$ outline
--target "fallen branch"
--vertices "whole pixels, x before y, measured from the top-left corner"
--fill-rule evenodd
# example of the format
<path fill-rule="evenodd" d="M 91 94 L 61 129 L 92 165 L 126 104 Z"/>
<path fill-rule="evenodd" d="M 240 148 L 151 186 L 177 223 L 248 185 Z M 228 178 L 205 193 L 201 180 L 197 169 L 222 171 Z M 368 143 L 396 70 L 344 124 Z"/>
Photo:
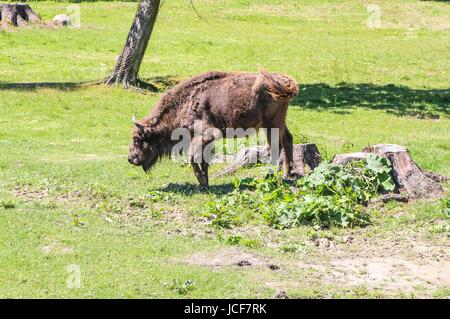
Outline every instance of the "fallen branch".
<path fill-rule="evenodd" d="M 238 152 L 232 161 L 231 165 L 218 172 L 215 176 L 222 176 L 226 174 L 232 174 L 242 167 L 247 167 L 256 164 L 267 164 L 271 163 L 270 150 L 268 146 L 256 146 L 254 147 L 245 148 Z M 308 166 L 311 171 L 321 163 L 321 157 L 316 145 L 312 143 L 306 144 L 293 144 L 293 159 L 294 163 L 293 168 L 293 173 L 300 175 L 305 175 L 305 166 Z M 285 154 L 283 150 L 280 155 L 279 166 L 281 168 L 285 160 Z"/>
<path fill-rule="evenodd" d="M 232 174 L 236 172 L 239 168 L 243 167 L 247 167 L 254 164 L 261 163 L 268 164 L 270 161 L 269 146 L 254 146 L 256 147 L 243 148 L 233 157 L 231 165 L 220 171 L 215 174 L 215 176 L 222 176 L 228 174 Z"/>
<path fill-rule="evenodd" d="M 332 159 L 332 163 L 336 164 L 343 165 L 347 164 L 353 161 L 359 161 L 365 159 L 369 154 L 370 153 L 362 152 L 356 152 L 357 153 L 336 154 Z"/>
<path fill-rule="evenodd" d="M 392 194 L 384 194 L 378 197 L 374 198 L 370 200 L 370 203 L 374 203 L 381 202 L 386 203 L 390 201 L 407 202 L 409 201 L 409 196 L 402 194 L 394 194 L 390 193 Z"/>

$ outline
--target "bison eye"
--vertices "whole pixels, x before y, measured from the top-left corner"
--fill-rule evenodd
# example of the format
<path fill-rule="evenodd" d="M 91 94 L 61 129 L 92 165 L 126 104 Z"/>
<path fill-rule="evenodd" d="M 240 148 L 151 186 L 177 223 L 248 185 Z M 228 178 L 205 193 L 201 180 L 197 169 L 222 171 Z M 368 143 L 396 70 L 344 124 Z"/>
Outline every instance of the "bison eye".
<path fill-rule="evenodd" d="M 133 142 L 135 146 L 139 147 L 142 146 L 143 141 L 140 139 L 135 138 Z"/>

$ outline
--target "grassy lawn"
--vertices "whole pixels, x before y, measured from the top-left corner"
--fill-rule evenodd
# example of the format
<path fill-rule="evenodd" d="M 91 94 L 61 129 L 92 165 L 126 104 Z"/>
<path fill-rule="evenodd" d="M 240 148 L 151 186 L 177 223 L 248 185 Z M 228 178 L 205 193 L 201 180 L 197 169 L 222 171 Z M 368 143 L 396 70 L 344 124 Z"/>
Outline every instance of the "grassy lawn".
<path fill-rule="evenodd" d="M 318 229 L 307 226 L 278 231 L 255 220 L 231 229 L 214 229 L 202 213 L 205 203 L 229 190 L 235 178 L 262 175 L 258 168 L 240 170 L 235 177 L 212 178 L 209 191 L 200 191 L 190 168 L 169 160 L 162 162 L 148 175 L 127 163 L 132 113 L 140 117 L 148 113 L 160 96 L 101 86 L 76 87 L 72 83 L 98 80 L 106 76 L 119 55 L 135 11 L 136 3 L 124 2 L 80 3 L 82 28 L 26 28 L 12 32 L 0 31 L 0 297 L 80 297 L 107 298 L 111 297 L 272 298 L 281 289 L 291 298 L 432 297 L 450 297 L 450 223 L 442 201 L 380 204 L 371 210 L 372 224 L 364 228 L 342 229 Z M 444 2 L 395 0 L 385 1 L 240 1 L 198 1 L 196 8 L 207 22 L 200 21 L 185 0 L 171 0 L 164 3 L 141 69 L 142 79 L 173 77 L 181 79 L 212 69 L 225 70 L 256 71 L 261 68 L 289 74 L 299 82 L 300 94 L 292 103 L 288 116 L 288 124 L 297 144 L 306 140 L 316 143 L 326 158 L 341 152 L 358 151 L 368 144 L 395 143 L 407 146 L 415 160 L 422 168 L 450 176 L 450 5 Z M 65 11 L 69 3 L 37 1 L 30 4 L 45 21 Z M 368 3 L 377 3 L 381 10 L 381 29 L 367 28 Z M 67 287 L 75 268 L 80 270 L 81 287 Z M 58 87 L 17 85 L 25 82 L 59 82 Z M 249 266 L 237 266 L 241 260 L 251 261 Z M 222 166 L 214 165 L 213 172 Z"/>

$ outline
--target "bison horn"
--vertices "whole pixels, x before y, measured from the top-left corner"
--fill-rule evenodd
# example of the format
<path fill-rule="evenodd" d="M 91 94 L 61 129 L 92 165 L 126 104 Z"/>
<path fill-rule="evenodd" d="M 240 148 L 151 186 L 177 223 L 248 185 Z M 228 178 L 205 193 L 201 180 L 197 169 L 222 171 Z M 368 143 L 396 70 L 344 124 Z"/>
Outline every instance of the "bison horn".
<path fill-rule="evenodd" d="M 145 127 L 137 121 L 135 117 L 135 115 L 132 116 L 132 121 L 137 128 L 139 129 L 143 129 Z"/>

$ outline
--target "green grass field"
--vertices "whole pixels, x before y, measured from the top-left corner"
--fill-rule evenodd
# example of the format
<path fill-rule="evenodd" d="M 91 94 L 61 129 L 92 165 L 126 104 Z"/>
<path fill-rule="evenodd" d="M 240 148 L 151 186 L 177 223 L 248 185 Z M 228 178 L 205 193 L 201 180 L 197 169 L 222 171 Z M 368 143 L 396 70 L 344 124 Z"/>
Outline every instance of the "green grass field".
<path fill-rule="evenodd" d="M 371 212 L 373 223 L 369 227 L 348 229 L 319 229 L 307 226 L 286 230 L 277 230 L 255 221 L 230 229 L 214 229 L 201 213 L 205 203 L 229 189 L 235 177 L 212 178 L 209 191 L 198 190 L 191 168 L 169 160 L 162 162 L 148 175 L 126 162 L 132 114 L 142 117 L 147 114 L 161 95 L 99 86 L 78 87 L 72 83 L 95 81 L 105 77 L 119 55 L 135 11 L 136 3 L 124 2 L 80 3 L 81 29 L 32 27 L 0 32 L 0 297 L 165 298 L 249 298 L 274 297 L 278 290 L 284 290 L 290 298 L 450 297 L 450 222 L 444 211 L 445 201 L 392 203 L 377 207 Z M 332 1 L 320 0 L 196 1 L 196 8 L 207 22 L 199 19 L 185 0 L 171 0 L 164 3 L 140 72 L 143 79 L 172 77 L 182 79 L 210 70 L 257 71 L 262 68 L 291 75 L 298 81 L 300 90 L 289 111 L 288 124 L 297 143 L 307 140 L 316 143 L 326 158 L 341 152 L 358 151 L 368 144 L 395 143 L 407 146 L 415 160 L 422 168 L 450 176 L 450 4 L 437 1 Z M 36 1 L 29 4 L 45 21 L 65 11 L 69 3 Z M 367 4 L 377 3 L 381 11 L 381 29 L 368 28 Z M 239 170 L 237 177 L 256 176 L 262 172 L 255 168 Z M 74 267 L 80 271 L 80 288 L 70 286 Z M 242 259 L 252 261 L 250 266 L 236 266 Z M 47 83 L 40 86 L 19 83 Z M 215 165 L 212 172 L 223 166 Z"/>

